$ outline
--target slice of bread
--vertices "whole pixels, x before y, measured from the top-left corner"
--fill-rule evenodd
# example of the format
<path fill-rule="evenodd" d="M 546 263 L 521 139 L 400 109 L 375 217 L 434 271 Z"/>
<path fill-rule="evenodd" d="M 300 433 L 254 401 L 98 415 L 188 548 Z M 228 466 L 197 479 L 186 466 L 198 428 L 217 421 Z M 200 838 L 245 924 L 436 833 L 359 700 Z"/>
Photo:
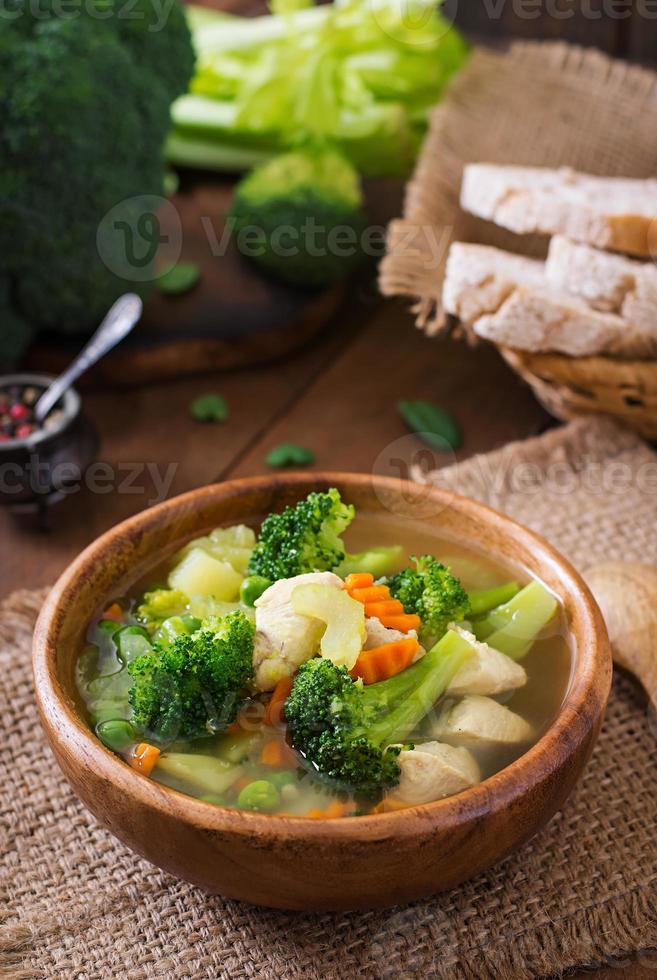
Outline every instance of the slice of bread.
<path fill-rule="evenodd" d="M 496 312 L 479 318 L 474 325 L 475 334 L 499 344 L 533 353 L 552 351 L 573 356 L 586 356 L 613 351 L 626 332 L 627 322 L 617 314 L 594 311 L 581 301 L 566 294 L 548 290 L 536 290 L 520 287 L 511 294 Z"/>
<path fill-rule="evenodd" d="M 595 309 L 611 312 L 619 312 L 628 293 L 635 287 L 636 277 L 645 264 L 614 253 L 604 252 L 587 245 L 574 242 L 562 236 L 556 236 L 551 239 L 545 267 L 546 279 L 554 288 L 578 297 Z"/>
<path fill-rule="evenodd" d="M 512 253 L 490 246 L 456 242 L 450 246 L 443 285 L 442 302 L 445 312 L 456 317 L 466 326 L 470 326 L 483 315 L 495 312 L 518 285 L 523 285 L 540 287 L 545 285 L 545 270 L 543 262 Z"/>
<path fill-rule="evenodd" d="M 465 166 L 461 190 L 461 205 L 463 209 L 517 233 L 562 234 L 574 240 L 603 248 L 645 257 L 651 254 L 651 237 L 653 246 L 657 245 L 657 226 L 651 231 L 651 225 L 657 217 L 657 180 L 601 177 L 579 173 L 569 168 L 554 170 L 545 168 L 507 166 L 478 163 Z"/>
<path fill-rule="evenodd" d="M 598 310 L 618 313 L 633 326 L 635 335 L 645 334 L 654 347 L 657 336 L 657 266 L 651 262 L 641 262 L 611 253 L 602 252 L 589 246 L 575 243 L 561 236 L 556 236 L 551 240 L 545 268 L 546 281 L 554 288 L 577 297 Z"/>
<path fill-rule="evenodd" d="M 445 310 L 478 335 L 500 344 L 529 352 L 558 352 L 574 356 L 610 354 L 627 358 L 657 357 L 657 267 L 652 263 L 638 262 L 557 236 L 552 239 L 546 263 L 488 246 L 456 242 L 450 247 L 443 286 L 443 305 Z"/>

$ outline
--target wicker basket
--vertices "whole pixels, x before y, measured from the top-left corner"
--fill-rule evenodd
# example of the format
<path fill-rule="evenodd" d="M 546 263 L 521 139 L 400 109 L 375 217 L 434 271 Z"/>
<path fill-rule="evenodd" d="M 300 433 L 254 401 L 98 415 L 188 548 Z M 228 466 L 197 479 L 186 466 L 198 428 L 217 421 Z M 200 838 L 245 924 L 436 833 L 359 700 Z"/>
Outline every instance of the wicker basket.
<path fill-rule="evenodd" d="M 596 51 L 554 43 L 515 43 L 508 52 L 474 49 L 465 68 L 456 76 L 431 118 L 430 129 L 406 193 L 403 217 L 391 223 L 379 277 L 382 294 L 412 298 L 418 326 L 432 336 L 446 325 L 440 299 L 448 248 L 451 241 L 476 242 L 544 259 L 547 240 L 513 234 L 460 210 L 459 193 L 464 164 L 473 161 L 554 167 L 565 166 L 599 175 L 642 178 L 654 177 L 657 167 L 657 72 L 616 61 Z M 576 359 L 557 354 L 531 354 L 514 350 L 502 350 L 506 359 L 526 380 L 549 411 L 564 420 L 583 413 L 606 413 L 620 418 L 648 438 L 657 439 L 657 362 L 591 357 Z"/>
<path fill-rule="evenodd" d="M 509 364 L 529 383 L 538 399 L 550 413 L 561 419 L 568 420 L 584 413 L 602 413 L 615 416 L 649 439 L 657 439 L 657 361 L 643 360 L 619 360 L 602 356 L 574 358 L 552 353 L 533 354 L 500 346 L 500 351 Z"/>

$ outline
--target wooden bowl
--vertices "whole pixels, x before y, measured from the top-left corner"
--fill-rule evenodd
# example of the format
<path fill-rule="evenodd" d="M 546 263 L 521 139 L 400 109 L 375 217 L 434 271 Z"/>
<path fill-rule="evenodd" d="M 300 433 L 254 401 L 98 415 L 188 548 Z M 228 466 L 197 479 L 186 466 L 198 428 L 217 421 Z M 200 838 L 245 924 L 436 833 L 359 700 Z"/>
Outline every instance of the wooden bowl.
<path fill-rule="evenodd" d="M 214 892 L 263 905 L 300 910 L 335 910 L 391 906 L 454 886 L 491 865 L 535 834 L 565 801 L 589 758 L 604 714 L 612 672 L 610 648 L 601 615 L 587 587 L 571 566 L 540 537 L 487 507 L 448 492 L 393 479 L 350 474 L 312 473 L 239 480 L 202 488 L 156 506 L 115 527 L 89 546 L 60 578 L 46 602 L 36 628 L 34 644 L 35 687 L 42 724 L 61 769 L 83 802 L 117 837 L 158 866 Z M 185 541 L 219 524 L 260 520 L 264 514 L 333 485 L 362 511 L 432 512 L 425 520 L 442 535 L 539 576 L 561 599 L 573 639 L 574 664 L 569 688 L 555 723 L 532 748 L 516 762 L 471 789 L 441 801 L 386 814 L 320 821 L 243 812 L 207 804 L 145 779 L 100 744 L 82 719 L 75 695 L 74 666 L 89 621 L 115 596 L 123 593 L 151 567 Z"/>

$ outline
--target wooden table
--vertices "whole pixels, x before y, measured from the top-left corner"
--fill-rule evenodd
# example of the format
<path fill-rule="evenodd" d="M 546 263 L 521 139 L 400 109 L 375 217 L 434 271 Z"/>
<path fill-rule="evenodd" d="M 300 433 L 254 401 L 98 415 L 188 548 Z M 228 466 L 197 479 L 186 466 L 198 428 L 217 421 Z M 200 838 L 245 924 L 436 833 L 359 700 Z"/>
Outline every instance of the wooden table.
<path fill-rule="evenodd" d="M 161 474 L 173 473 L 169 496 L 217 480 L 265 472 L 265 452 L 278 443 L 291 440 L 314 450 L 318 468 L 368 472 L 391 465 L 385 451 L 397 439 L 407 436 L 403 443 L 394 447 L 393 458 L 403 449 L 407 458 L 424 447 L 406 428 L 395 407 L 399 398 L 428 398 L 440 402 L 460 420 L 464 434 L 463 457 L 539 431 L 549 419 L 492 348 L 473 349 L 447 340 L 428 339 L 415 329 L 403 306 L 378 300 L 373 279 L 354 286 L 342 310 L 320 339 L 293 357 L 268 366 L 133 389 L 88 391 L 84 408 L 101 435 L 100 457 L 117 476 L 98 480 L 94 491 L 82 488 L 51 510 L 51 528 L 47 533 L 37 531 L 32 520 L 0 511 L 3 560 L 0 566 L 0 596 L 18 587 L 34 588 L 52 582 L 74 556 L 98 534 L 152 502 L 159 493 L 148 471 L 137 472 L 135 465 L 147 463 Z M 189 417 L 188 404 L 198 393 L 217 391 L 226 398 L 232 415 L 226 424 L 200 424 Z M 435 454 L 436 463 L 451 462 L 449 457 Z"/>
<path fill-rule="evenodd" d="M 316 454 L 316 468 L 368 472 L 399 471 L 395 459 L 407 460 L 427 448 L 407 432 L 395 406 L 400 398 L 426 398 L 439 402 L 459 420 L 465 440 L 458 459 L 539 433 L 552 422 L 527 389 L 490 346 L 471 347 L 445 339 L 429 339 L 416 330 L 404 304 L 379 300 L 373 270 L 349 288 L 345 304 L 319 340 L 297 354 L 276 364 L 141 388 L 90 390 L 84 393 L 85 410 L 101 435 L 101 458 L 117 476 L 98 480 L 95 492 L 83 488 L 52 509 L 50 531 L 38 531 L 32 522 L 0 510 L 0 598 L 17 588 L 34 588 L 51 583 L 84 546 L 112 525 L 144 508 L 158 495 L 145 463 L 161 475 L 172 474 L 169 496 L 218 480 L 266 472 L 264 458 L 269 448 L 286 440 L 309 446 Z M 189 416 L 188 403 L 201 392 L 221 392 L 230 406 L 231 418 L 223 425 L 197 423 Z M 654 957 L 643 967 L 635 960 L 594 972 L 597 980 L 654 980 Z M 387 186 L 379 199 L 379 212 L 400 213 L 400 189 Z M 450 464 L 452 458 L 435 456 L 436 465 Z"/>

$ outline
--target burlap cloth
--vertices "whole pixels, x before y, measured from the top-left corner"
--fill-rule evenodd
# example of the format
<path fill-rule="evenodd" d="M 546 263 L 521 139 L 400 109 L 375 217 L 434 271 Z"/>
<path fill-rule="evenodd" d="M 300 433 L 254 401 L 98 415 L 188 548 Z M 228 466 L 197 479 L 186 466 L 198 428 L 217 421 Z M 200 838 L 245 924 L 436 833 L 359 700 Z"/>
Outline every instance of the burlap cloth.
<path fill-rule="evenodd" d="M 475 48 L 466 67 L 456 76 L 444 98 L 432 114 L 430 130 L 413 177 L 407 188 L 403 218 L 390 224 L 386 256 L 380 268 L 380 286 L 383 294 L 413 297 L 418 325 L 433 333 L 443 324 L 440 300 L 444 266 L 451 240 L 478 242 L 541 257 L 546 253 L 546 239 L 514 235 L 462 212 L 458 204 L 463 165 L 472 161 L 553 167 L 567 165 L 586 172 L 610 176 L 654 177 L 657 170 L 657 73 L 613 59 L 601 53 L 561 43 L 518 42 L 506 53 Z"/>
<path fill-rule="evenodd" d="M 5 978 L 196 978 L 314 980 L 322 978 L 426 978 L 500 980 L 550 975 L 577 965 L 596 963 L 657 944 L 657 792 L 657 755 L 654 731 L 640 690 L 627 678 L 617 676 L 604 730 L 581 783 L 564 808 L 535 839 L 491 871 L 441 897 L 386 912 L 330 915 L 305 915 L 264 910 L 209 896 L 141 861 L 95 822 L 69 790 L 42 738 L 33 703 L 29 660 L 31 632 L 44 592 L 15 593 L 0 609 L 0 743 L 3 761 L 0 955 Z M 608 422 L 582 420 L 548 434 L 425 477 L 491 502 L 542 531 L 580 566 L 609 555 L 653 561 L 657 558 L 657 457 L 634 436 Z"/>

